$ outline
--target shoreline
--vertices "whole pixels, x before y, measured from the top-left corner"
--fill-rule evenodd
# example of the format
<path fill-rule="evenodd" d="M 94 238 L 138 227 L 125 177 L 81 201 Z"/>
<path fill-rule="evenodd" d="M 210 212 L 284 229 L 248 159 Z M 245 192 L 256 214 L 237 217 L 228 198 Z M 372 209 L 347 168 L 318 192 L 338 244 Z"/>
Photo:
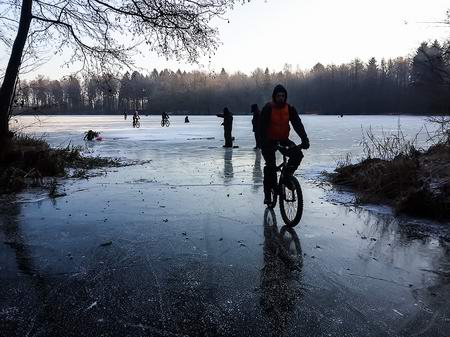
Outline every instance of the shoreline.
<path fill-rule="evenodd" d="M 123 113 L 118 112 L 116 113 L 90 113 L 86 112 L 82 113 L 43 113 L 39 114 L 29 112 L 31 113 L 19 113 L 11 117 L 11 119 L 23 116 L 85 116 L 83 117 L 91 116 L 119 116 L 123 117 Z M 441 116 L 441 114 L 419 114 L 403 113 L 400 112 L 396 113 L 382 113 L 378 114 L 362 113 L 347 113 L 341 114 L 344 116 L 398 116 L 423 117 L 430 117 Z M 169 116 L 216 116 L 215 112 L 210 114 L 204 113 L 173 113 L 169 112 Z M 299 115 L 316 116 L 333 116 L 340 117 L 341 113 L 327 113 L 305 112 L 300 112 Z M 233 116 L 252 116 L 252 112 L 233 112 Z M 161 113 L 147 113 L 140 111 L 140 116 L 161 116 Z M 131 111 L 127 114 L 130 118 L 132 116 Z"/>
<path fill-rule="evenodd" d="M 450 218 L 450 141 L 445 143 L 433 145 L 428 150 L 422 151 L 413 150 L 409 155 L 398 156 L 391 160 L 384 160 L 376 158 L 367 158 L 356 164 L 347 164 L 336 168 L 334 173 L 326 174 L 333 185 L 349 188 L 356 196 L 357 204 L 368 203 L 391 206 L 395 214 L 405 214 L 415 217 L 421 217 L 444 222 Z"/>

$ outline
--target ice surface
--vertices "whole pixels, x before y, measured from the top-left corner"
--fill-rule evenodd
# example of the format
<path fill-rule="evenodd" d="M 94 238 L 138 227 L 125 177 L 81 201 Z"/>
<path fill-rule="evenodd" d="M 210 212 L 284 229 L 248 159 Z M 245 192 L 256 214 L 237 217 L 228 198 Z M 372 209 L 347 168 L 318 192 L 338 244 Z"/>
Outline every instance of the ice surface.
<path fill-rule="evenodd" d="M 375 212 L 334 202 L 338 197 L 317 185 L 313 179 L 323 170 L 332 170 L 337 159 L 350 150 L 357 157 L 360 153 L 361 125 L 372 126 L 374 132 L 397 129 L 397 116 L 327 116 L 306 116 L 302 117 L 312 145 L 297 173 L 304 192 L 305 208 L 302 220 L 293 232 L 283 228 L 278 210 L 269 213 L 262 203 L 262 169 L 264 161 L 254 147 L 250 116 L 235 116 L 233 131 L 238 149 L 224 149 L 221 120 L 215 117 L 191 116 L 191 124 L 183 124 L 184 117 L 172 116 L 170 128 L 161 128 L 159 116 L 141 117 L 141 129 L 135 129 L 121 116 L 70 117 L 42 117 L 44 123 L 27 128 L 26 132 L 43 135 L 54 145 L 84 145 L 82 133 L 90 129 L 102 132 L 103 141 L 86 144 L 92 155 L 119 157 L 134 160 L 152 160 L 142 165 L 107 169 L 105 174 L 85 180 L 62 180 L 60 188 L 68 195 L 53 200 L 43 197 L 42 191 L 30 191 L 0 199 L 0 336 L 50 335 L 67 336 L 149 336 L 300 336 L 448 336 L 449 308 L 449 243 L 438 225 L 417 219 L 395 218 L 387 212 Z M 402 130 L 414 135 L 424 123 L 422 117 L 401 117 Z M 20 123 L 29 124 L 33 119 L 26 116 Z"/>

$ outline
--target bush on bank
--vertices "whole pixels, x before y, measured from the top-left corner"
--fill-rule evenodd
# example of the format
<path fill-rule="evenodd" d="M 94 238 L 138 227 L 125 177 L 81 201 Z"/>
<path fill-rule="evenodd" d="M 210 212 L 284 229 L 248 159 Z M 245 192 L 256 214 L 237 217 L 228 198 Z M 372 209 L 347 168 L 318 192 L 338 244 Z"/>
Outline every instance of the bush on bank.
<path fill-rule="evenodd" d="M 72 168 L 85 170 L 108 166 L 117 166 L 117 161 L 105 158 L 82 156 L 80 147 L 51 148 L 45 140 L 24 135 L 14 135 L 0 151 L 0 193 L 6 193 L 19 191 L 29 185 L 45 186 L 45 182 L 46 178 L 64 177 L 68 175 L 68 169 Z"/>
<path fill-rule="evenodd" d="M 450 219 L 450 137 L 446 140 L 432 146 L 427 150 L 418 151 L 414 147 L 410 147 L 408 152 L 401 153 L 392 159 L 367 158 L 356 164 L 348 164 L 338 167 L 330 176 L 332 183 L 350 187 L 357 193 L 357 198 L 359 202 L 387 203 L 393 206 L 396 212 L 442 220 Z"/>

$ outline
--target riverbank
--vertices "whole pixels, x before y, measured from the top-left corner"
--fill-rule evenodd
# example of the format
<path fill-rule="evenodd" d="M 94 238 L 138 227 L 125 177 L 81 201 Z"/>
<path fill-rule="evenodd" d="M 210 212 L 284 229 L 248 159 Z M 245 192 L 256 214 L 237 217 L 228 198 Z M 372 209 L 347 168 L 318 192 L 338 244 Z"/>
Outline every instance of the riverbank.
<path fill-rule="evenodd" d="M 65 177 L 85 177 L 88 170 L 108 166 L 117 166 L 118 162 L 112 159 L 96 157 L 90 157 L 82 155 L 81 147 L 68 146 L 63 148 L 53 148 L 42 138 L 36 138 L 24 135 L 15 135 L 9 142 L 0 152 L 0 193 L 6 193 L 17 192 L 28 186 L 40 186 L 50 188 L 50 192 L 54 192 L 54 178 Z"/>
<path fill-rule="evenodd" d="M 439 220 L 445 220 L 450 219 L 450 140 L 435 145 L 424 151 L 413 150 L 406 154 L 400 155 L 391 160 L 385 160 L 373 158 L 366 159 L 357 164 L 344 165 L 337 168 L 330 178 L 333 184 L 349 187 L 357 193 L 357 201 L 363 203 L 385 203 L 391 205 L 397 213 L 402 213 Z"/>

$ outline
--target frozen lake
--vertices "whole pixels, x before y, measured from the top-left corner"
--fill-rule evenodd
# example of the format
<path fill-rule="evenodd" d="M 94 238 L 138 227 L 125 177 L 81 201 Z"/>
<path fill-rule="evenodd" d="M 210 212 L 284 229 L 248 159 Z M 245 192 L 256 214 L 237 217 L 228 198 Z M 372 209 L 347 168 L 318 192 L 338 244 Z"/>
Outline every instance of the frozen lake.
<path fill-rule="evenodd" d="M 440 229 L 449 226 L 410 218 L 393 218 L 388 208 L 345 206 L 335 201 L 352 195 L 335 193 L 316 181 L 321 171 L 334 169 L 337 161 L 350 151 L 356 159 L 360 154 L 361 127 L 372 127 L 374 133 L 396 131 L 399 122 L 405 135 L 415 135 L 424 124 L 424 117 L 394 116 L 302 116 L 311 144 L 297 174 L 304 190 L 305 206 L 303 218 L 293 232 L 282 226 L 278 209 L 270 215 L 263 206 L 262 171 L 264 161 L 255 150 L 250 116 L 235 116 L 233 130 L 238 149 L 223 149 L 223 131 L 220 118 L 192 115 L 190 124 L 183 124 L 184 117 L 172 116 L 170 128 L 161 128 L 159 116 L 142 117 L 140 129 L 132 129 L 130 117 L 126 122 L 122 116 L 43 116 L 39 125 L 33 117 L 22 117 L 16 127 L 26 125 L 25 132 L 45 137 L 53 146 L 84 145 L 83 133 L 89 129 L 101 132 L 103 140 L 87 144 L 90 154 L 136 160 L 150 160 L 146 164 L 110 169 L 105 174 L 85 180 L 61 180 L 66 196 L 51 201 L 43 192 L 35 191 L 2 198 L 0 209 L 0 336 L 295 336 L 448 336 L 450 331 L 449 242 Z"/>
<path fill-rule="evenodd" d="M 155 160 L 155 156 L 171 155 L 177 153 L 178 157 L 192 159 L 204 156 L 206 151 L 210 154 L 206 157 L 214 161 L 216 157 L 223 159 L 223 151 L 210 151 L 223 145 L 223 128 L 219 126 L 223 120 L 213 116 L 191 116 L 189 125 L 184 123 L 184 116 L 171 116 L 172 125 L 168 128 L 160 128 L 160 116 L 141 116 L 141 128 L 133 130 L 130 115 L 126 121 L 122 116 L 44 116 L 37 118 L 30 116 L 20 117 L 17 123 L 12 124 L 29 134 L 42 135 L 54 146 L 64 146 L 69 144 L 84 145 L 83 133 L 90 129 L 101 132 L 104 141 L 89 145 L 94 154 L 132 159 Z M 360 143 L 362 136 L 362 128 L 367 129 L 371 127 L 374 134 L 397 132 L 399 124 L 406 137 L 413 137 L 419 132 L 419 145 L 423 144 L 427 136 L 424 126 L 426 125 L 430 131 L 433 127 L 426 123 L 426 118 L 418 116 L 348 116 L 341 118 L 334 116 L 301 116 L 311 142 L 311 149 L 306 152 L 301 172 L 316 172 L 324 169 L 333 171 L 337 161 L 350 152 L 355 160 L 362 154 Z M 234 116 L 233 135 L 236 139 L 235 144 L 240 146 L 238 150 L 233 151 L 233 162 L 240 166 L 252 164 L 254 140 L 251 123 L 251 116 Z M 296 143 L 301 142 L 292 129 L 291 136 Z"/>

